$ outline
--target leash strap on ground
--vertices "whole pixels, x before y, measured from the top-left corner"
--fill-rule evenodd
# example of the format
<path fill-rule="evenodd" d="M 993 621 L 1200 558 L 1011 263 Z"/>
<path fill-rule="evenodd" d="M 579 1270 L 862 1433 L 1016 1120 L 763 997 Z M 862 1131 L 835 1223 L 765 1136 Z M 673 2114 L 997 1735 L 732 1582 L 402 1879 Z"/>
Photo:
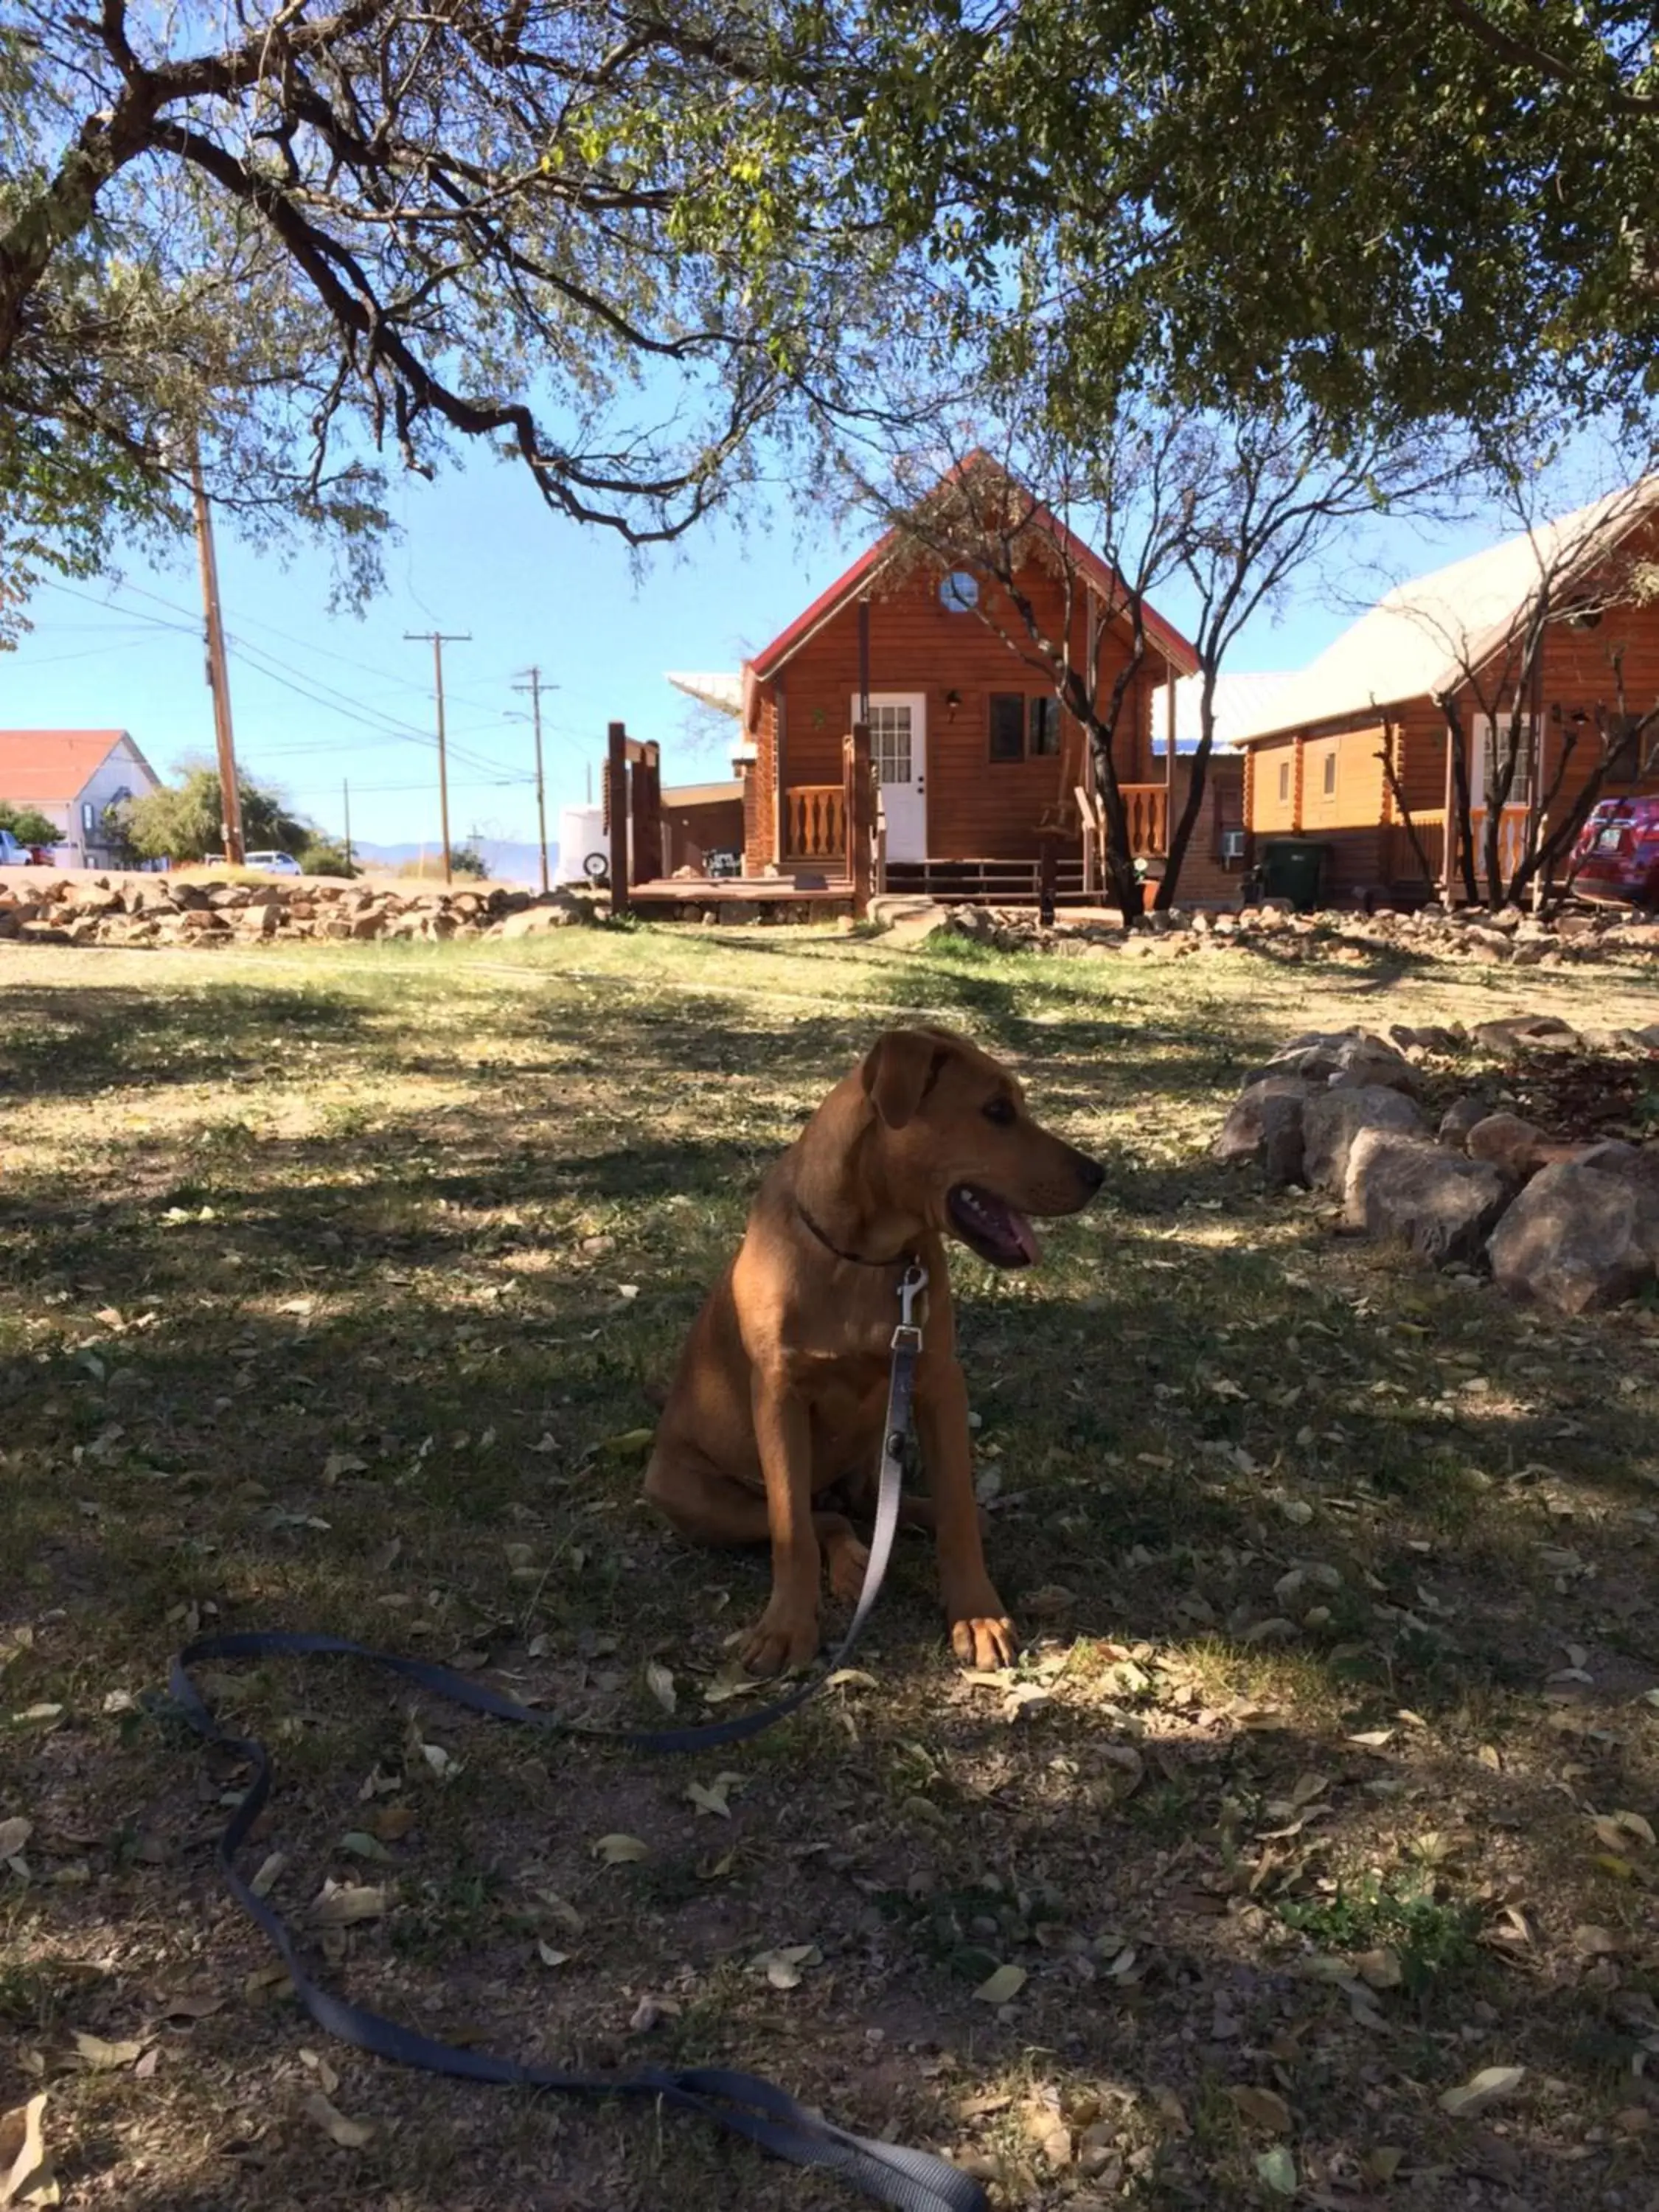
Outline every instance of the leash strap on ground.
<path fill-rule="evenodd" d="M 662 1729 L 604 1729 L 536 1711 L 478 1680 L 435 1664 L 374 1650 L 331 1634 L 301 1632 L 229 1632 L 198 1638 L 175 1656 L 168 1690 L 178 1715 L 210 1744 L 230 1752 L 252 1770 L 251 1778 L 217 1845 L 217 1863 L 228 1890 L 281 1955 L 300 2004 L 321 2029 L 339 2039 L 398 2063 L 454 2077 L 576 2095 L 647 2097 L 705 2118 L 791 2163 L 832 2170 L 869 2198 L 902 2212 L 989 2212 L 978 2182 L 928 2152 L 858 2136 L 836 2126 L 763 2077 L 721 2068 L 651 2069 L 615 2076 L 538 2066 L 443 2043 L 336 1996 L 311 1979 L 283 1917 L 243 1878 L 235 1858 L 270 1796 L 272 1769 L 264 1745 L 222 1729 L 207 1706 L 189 1670 L 210 1660 L 328 1655 L 362 1659 L 463 1706 L 512 1723 L 659 1753 L 693 1753 L 752 1737 L 807 1703 L 848 1659 L 860 1635 L 887 1571 L 896 1528 L 902 1483 L 901 1450 L 908 1426 L 921 1339 L 905 1301 L 905 1322 L 896 1330 L 875 1523 L 865 1580 L 848 1628 L 827 1670 L 755 1712 L 702 1727 Z"/>

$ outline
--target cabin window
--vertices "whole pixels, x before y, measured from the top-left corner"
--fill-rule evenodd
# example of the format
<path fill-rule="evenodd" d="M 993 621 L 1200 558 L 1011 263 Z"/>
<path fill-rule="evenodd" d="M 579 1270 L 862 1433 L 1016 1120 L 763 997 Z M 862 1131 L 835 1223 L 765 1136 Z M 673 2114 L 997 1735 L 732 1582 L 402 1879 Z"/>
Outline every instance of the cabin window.
<path fill-rule="evenodd" d="M 1279 769 L 1278 798 L 1280 803 L 1288 804 L 1291 795 L 1291 764 L 1287 760 L 1280 763 Z"/>
<path fill-rule="evenodd" d="M 1334 745 L 1325 754 L 1323 762 L 1322 790 L 1324 796 L 1334 797 L 1337 787 L 1337 758 L 1336 750 Z"/>
<path fill-rule="evenodd" d="M 1031 757 L 1058 756 L 1060 750 L 1059 700 L 1050 696 L 1032 696 L 1029 701 L 1029 752 Z"/>
<path fill-rule="evenodd" d="M 1603 784 L 1609 789 L 1630 787 L 1650 778 L 1659 762 L 1659 721 L 1654 715 L 1625 714 L 1608 717 L 1601 756 L 1607 764 Z"/>
<path fill-rule="evenodd" d="M 993 763 L 1020 761 L 1024 756 L 1026 699 L 1023 694 L 991 694 L 989 699 L 989 757 Z"/>
<path fill-rule="evenodd" d="M 869 728 L 872 765 L 879 784 L 909 784 L 912 780 L 912 740 L 911 710 L 908 704 L 872 704 L 869 709 Z"/>
<path fill-rule="evenodd" d="M 1506 712 L 1497 717 L 1478 716 L 1474 718 L 1475 757 L 1472 805 L 1476 810 L 1485 807 L 1498 785 L 1499 768 L 1509 763 L 1513 752 L 1514 773 L 1504 804 L 1514 808 L 1530 805 L 1535 749 L 1534 725 L 1530 716 L 1521 717 L 1518 723 Z"/>

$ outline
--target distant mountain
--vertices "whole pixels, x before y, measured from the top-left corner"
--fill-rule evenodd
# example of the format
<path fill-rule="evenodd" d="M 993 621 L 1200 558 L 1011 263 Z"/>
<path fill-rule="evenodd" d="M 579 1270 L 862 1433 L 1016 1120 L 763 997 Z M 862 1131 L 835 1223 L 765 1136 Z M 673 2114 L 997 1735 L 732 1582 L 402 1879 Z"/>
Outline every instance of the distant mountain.
<path fill-rule="evenodd" d="M 539 848 L 532 843 L 483 838 L 476 842 L 492 879 L 534 886 L 539 883 Z M 416 842 L 382 845 L 354 841 L 354 855 L 363 866 L 392 871 L 422 857 L 435 858 L 441 850 L 435 841 L 424 845 Z M 558 880 L 558 851 L 556 844 L 550 840 L 549 860 L 551 880 Z"/>

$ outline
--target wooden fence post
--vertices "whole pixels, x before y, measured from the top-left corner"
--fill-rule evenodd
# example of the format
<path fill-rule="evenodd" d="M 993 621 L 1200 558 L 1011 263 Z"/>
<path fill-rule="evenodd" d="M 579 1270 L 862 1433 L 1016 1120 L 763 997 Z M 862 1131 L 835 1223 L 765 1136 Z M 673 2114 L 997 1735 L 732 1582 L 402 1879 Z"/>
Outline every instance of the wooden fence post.
<path fill-rule="evenodd" d="M 856 920 L 867 919 L 872 893 L 874 857 L 874 791 L 868 726 L 859 721 L 843 741 L 845 837 L 847 848 L 846 871 L 852 890 L 853 915 Z"/>
<path fill-rule="evenodd" d="M 1040 841 L 1038 870 L 1038 904 L 1040 926 L 1050 928 L 1054 924 L 1057 873 L 1057 840 L 1051 835 L 1045 835 Z"/>
<path fill-rule="evenodd" d="M 630 815 L 625 723 L 615 721 L 609 723 L 606 773 L 606 808 L 609 835 L 611 911 L 614 916 L 627 912 L 629 905 Z"/>

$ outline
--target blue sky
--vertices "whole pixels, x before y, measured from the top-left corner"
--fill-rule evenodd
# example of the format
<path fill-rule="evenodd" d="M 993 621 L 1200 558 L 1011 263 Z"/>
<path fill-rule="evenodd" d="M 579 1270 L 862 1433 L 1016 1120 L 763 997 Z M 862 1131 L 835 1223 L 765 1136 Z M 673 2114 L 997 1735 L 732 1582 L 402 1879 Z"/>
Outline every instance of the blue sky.
<path fill-rule="evenodd" d="M 286 568 L 220 533 L 219 555 L 239 758 L 246 770 L 282 785 L 301 811 L 336 833 L 343 824 L 342 780 L 350 781 L 353 834 L 374 843 L 438 839 L 430 647 L 404 641 L 404 631 L 471 632 L 471 642 L 446 647 L 453 830 L 531 841 L 536 833 L 531 735 L 512 684 L 532 660 L 558 689 L 544 701 L 550 835 L 559 805 L 580 802 L 612 718 L 661 743 L 669 781 L 720 773 L 720 750 L 692 746 L 686 703 L 662 679 L 665 669 L 733 670 L 836 577 L 862 542 L 801 526 L 781 495 L 753 495 L 746 529 L 722 518 L 653 555 L 637 578 L 619 540 L 551 516 L 522 471 L 480 455 L 432 485 L 412 480 L 396 495 L 405 536 L 387 552 L 386 591 L 364 617 L 330 615 L 327 558 L 307 552 Z M 166 568 L 129 562 L 120 580 L 41 588 L 30 610 L 35 626 L 15 653 L 0 656 L 0 726 L 127 728 L 164 777 L 183 755 L 212 751 L 212 708 L 203 676 L 199 592 L 192 547 Z M 1497 518 L 1432 538 L 1402 522 L 1370 534 L 1364 568 L 1344 559 L 1325 580 L 1310 576 L 1277 620 L 1263 616 L 1240 644 L 1235 668 L 1297 667 L 1352 619 L 1348 601 L 1374 597 L 1381 571 L 1408 575 L 1504 533 Z M 1183 615 L 1178 592 L 1159 602 L 1177 623 Z"/>

